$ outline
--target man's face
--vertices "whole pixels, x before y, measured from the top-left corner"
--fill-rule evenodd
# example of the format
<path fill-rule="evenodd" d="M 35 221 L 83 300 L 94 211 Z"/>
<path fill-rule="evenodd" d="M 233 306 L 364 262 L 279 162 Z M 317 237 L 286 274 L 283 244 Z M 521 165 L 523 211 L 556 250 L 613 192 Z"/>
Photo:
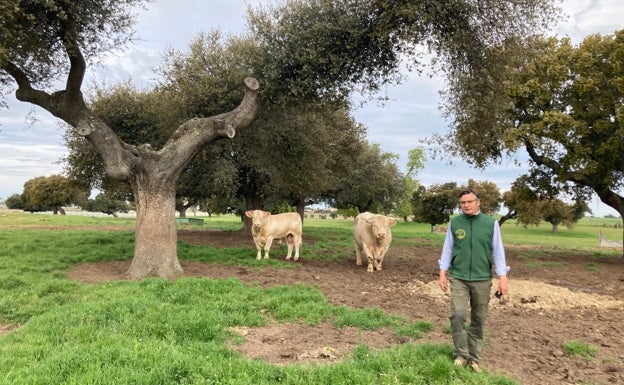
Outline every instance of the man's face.
<path fill-rule="evenodd" d="M 474 215 L 478 213 L 480 205 L 480 201 L 477 198 L 473 193 L 469 193 L 461 196 L 459 201 L 461 210 L 468 215 Z"/>

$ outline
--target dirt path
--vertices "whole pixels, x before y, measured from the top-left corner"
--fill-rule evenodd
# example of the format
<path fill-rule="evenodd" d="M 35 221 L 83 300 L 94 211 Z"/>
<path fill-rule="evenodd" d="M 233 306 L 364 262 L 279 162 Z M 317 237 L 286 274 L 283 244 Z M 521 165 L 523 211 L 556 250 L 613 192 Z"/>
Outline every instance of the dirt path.
<path fill-rule="evenodd" d="M 508 261 L 512 268 L 510 275 L 510 301 L 503 304 L 493 299 L 487 325 L 489 340 L 483 352 L 482 366 L 491 372 L 512 376 L 525 384 L 559 384 L 624 384 L 624 338 L 621 333 L 624 322 L 624 264 L 619 260 L 607 260 L 581 254 L 564 258 L 549 257 L 547 263 L 528 264 L 526 260 L 516 258 L 520 250 L 507 248 Z M 221 266 L 182 261 L 187 276 L 222 278 L 234 277 L 242 281 L 263 286 L 303 284 L 317 286 L 331 303 L 357 307 L 378 307 L 389 313 L 402 315 L 411 321 L 426 320 L 434 323 L 434 331 L 427 334 L 423 341 L 450 343 L 449 337 L 443 330 L 448 323 L 448 299 L 437 287 L 437 259 L 440 250 L 420 247 L 391 247 L 382 271 L 367 273 L 363 267 L 356 266 L 354 253 L 336 262 L 306 260 L 304 251 L 295 270 L 267 268 L 259 272 L 243 266 Z M 236 330 L 245 336 L 246 342 L 237 348 L 245 355 L 278 364 L 309 361 L 330 362 L 339 359 L 361 342 L 377 349 L 405 342 L 386 330 L 362 333 L 351 329 L 336 329 L 327 324 L 313 327 L 304 325 L 276 325 L 260 328 L 243 328 Z M 120 279 L 129 265 L 129 261 L 77 265 L 68 274 L 71 278 L 91 283 Z M 209 244 L 219 248 L 250 243 L 250 258 L 254 257 L 248 234 L 182 230 L 179 234 L 180 239 L 195 244 Z M 568 357 L 561 346 L 572 339 L 598 347 L 598 354 L 590 361 Z M 277 257 L 285 250 L 284 246 L 273 254 Z"/>

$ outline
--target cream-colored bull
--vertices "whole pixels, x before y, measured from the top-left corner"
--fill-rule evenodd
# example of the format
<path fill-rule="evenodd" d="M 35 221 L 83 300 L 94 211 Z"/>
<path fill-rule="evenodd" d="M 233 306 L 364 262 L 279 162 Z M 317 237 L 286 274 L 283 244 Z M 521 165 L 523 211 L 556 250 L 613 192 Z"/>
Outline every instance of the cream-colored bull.
<path fill-rule="evenodd" d="M 264 248 L 264 258 L 268 260 L 271 246 L 274 239 L 280 241 L 284 238 L 287 242 L 288 250 L 286 259 L 290 259 L 294 247 L 294 261 L 297 261 L 299 257 L 299 251 L 302 244 L 302 221 L 299 213 L 286 213 L 273 215 L 268 212 L 260 210 L 250 210 L 245 212 L 246 216 L 252 219 L 252 224 L 251 231 L 257 251 L 257 260 L 261 260 L 262 248 Z"/>
<path fill-rule="evenodd" d="M 355 218 L 354 225 L 354 239 L 356 255 L 356 265 L 362 266 L 362 254 L 365 255 L 368 261 L 367 272 L 372 272 L 375 270 L 382 270 L 382 265 L 384 257 L 388 250 L 392 240 L 391 227 L 397 223 L 397 220 L 386 216 L 365 212 L 360 214 Z"/>

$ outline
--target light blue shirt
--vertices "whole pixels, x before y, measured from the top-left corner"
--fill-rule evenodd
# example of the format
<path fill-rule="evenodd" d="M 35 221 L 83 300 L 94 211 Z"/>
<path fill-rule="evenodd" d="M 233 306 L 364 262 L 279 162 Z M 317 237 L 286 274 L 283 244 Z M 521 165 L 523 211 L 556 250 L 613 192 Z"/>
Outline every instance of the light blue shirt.
<path fill-rule="evenodd" d="M 506 275 L 510 268 L 506 263 L 505 253 L 502 238 L 498 221 L 495 221 L 493 230 L 492 245 L 493 249 L 492 252 L 495 268 L 496 275 L 500 277 Z M 451 222 L 449 222 L 443 247 L 440 258 L 438 261 L 440 270 L 448 271 L 451 265 L 454 242 L 454 239 L 451 226 Z"/>

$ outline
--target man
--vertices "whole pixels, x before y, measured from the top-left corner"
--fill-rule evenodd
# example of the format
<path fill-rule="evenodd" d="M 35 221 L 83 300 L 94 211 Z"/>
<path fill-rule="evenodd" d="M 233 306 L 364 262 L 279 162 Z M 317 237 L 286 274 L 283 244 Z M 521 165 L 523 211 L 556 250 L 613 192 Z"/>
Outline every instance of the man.
<path fill-rule="evenodd" d="M 450 282 L 451 312 L 450 318 L 453 346 L 454 344 L 453 356 L 455 365 L 463 367 L 467 365 L 475 372 L 480 372 L 479 359 L 482 346 L 483 332 L 488 310 L 492 280 L 492 264 L 494 264 L 496 273 L 499 277 L 498 292 L 502 295 L 508 295 L 508 286 L 507 273 L 510 268 L 506 265 L 505 254 L 498 221 L 480 211 L 480 201 L 478 195 L 473 189 L 461 191 L 459 195 L 459 202 L 462 213 L 450 220 L 439 263 L 440 270 L 439 285 L 444 292 L 448 291 Z M 468 306 L 470 306 L 470 324 L 468 334 L 465 327 Z"/>

